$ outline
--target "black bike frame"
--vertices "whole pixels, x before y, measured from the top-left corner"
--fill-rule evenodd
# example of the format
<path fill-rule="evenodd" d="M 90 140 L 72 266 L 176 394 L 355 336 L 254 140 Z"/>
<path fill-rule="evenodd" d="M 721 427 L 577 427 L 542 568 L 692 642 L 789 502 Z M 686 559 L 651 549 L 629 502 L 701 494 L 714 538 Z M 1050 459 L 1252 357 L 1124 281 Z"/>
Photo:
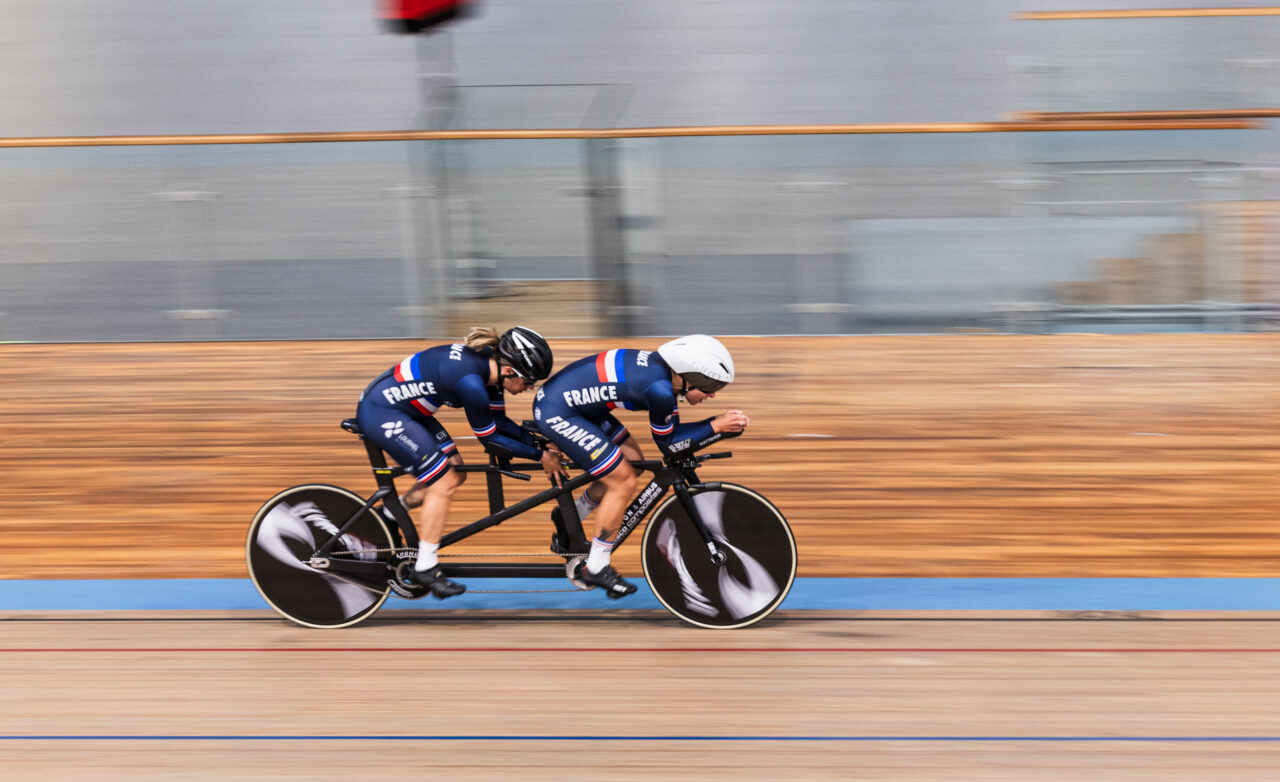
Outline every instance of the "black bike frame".
<path fill-rule="evenodd" d="M 442 537 L 439 545 L 442 549 L 539 506 L 553 499 L 557 499 L 561 514 L 552 517 L 560 540 L 568 543 L 568 551 L 585 555 L 589 547 L 571 493 L 597 479 L 586 472 L 509 506 L 505 505 L 502 477 L 531 480 L 522 473 L 542 470 L 541 464 L 532 462 L 512 465 L 509 458 L 490 451 L 487 465 L 464 465 L 453 468 L 463 472 L 485 472 L 490 514 Z M 657 459 L 630 462 L 637 470 L 654 473 L 648 485 L 627 507 L 614 543 L 616 550 L 673 486 L 679 501 L 707 546 L 712 561 L 718 564 L 725 558 L 703 522 L 692 497 L 690 489 L 717 488 L 717 483 L 700 484 L 695 469 L 699 461 L 731 456 L 726 453 L 679 457 L 670 464 Z M 355 523 L 362 513 L 368 512 L 380 500 L 392 513 L 408 546 L 417 549 L 419 539 L 416 529 L 396 490 L 393 479 L 408 473 L 404 468 L 388 466 L 383 452 L 357 429 L 353 421 L 343 421 L 343 428 L 358 435 L 365 446 L 378 488 L 315 552 L 314 558 L 327 558 L 339 540 Z M 565 566 L 561 563 L 487 563 L 442 564 L 447 575 L 462 577 L 565 577 Z M 330 570 L 367 570 L 382 564 L 336 559 L 329 563 Z"/>

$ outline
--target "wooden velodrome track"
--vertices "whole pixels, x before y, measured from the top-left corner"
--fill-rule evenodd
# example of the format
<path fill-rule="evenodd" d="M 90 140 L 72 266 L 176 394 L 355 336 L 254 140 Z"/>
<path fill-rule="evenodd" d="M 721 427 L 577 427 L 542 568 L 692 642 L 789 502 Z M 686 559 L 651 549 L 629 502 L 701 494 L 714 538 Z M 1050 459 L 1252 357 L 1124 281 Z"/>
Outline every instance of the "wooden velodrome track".
<path fill-rule="evenodd" d="M 1132 621 L 1023 616 L 780 613 L 751 629 L 720 634 L 680 625 L 665 615 L 627 611 L 569 615 L 397 611 L 341 632 L 308 631 L 265 613 L 144 614 L 0 613 L 0 764 L 6 779 L 343 779 L 430 774 L 442 779 L 651 779 L 659 774 L 702 779 L 1274 779 L 1280 752 L 1280 624 L 1266 614 L 1146 615 Z M 796 528 L 803 576 L 1275 576 L 1280 336 L 922 337 L 728 339 L 742 378 L 707 410 L 741 407 L 754 425 L 705 476 L 750 484 L 781 507 Z M 368 379 L 420 345 L 388 342 L 0 346 L 1 575 L 21 579 L 244 577 L 243 534 L 259 503 L 285 485 L 318 480 L 365 491 L 372 485 L 357 441 L 336 427 Z M 494 531 L 492 543 L 546 547 L 547 523 L 516 521 Z M 557 340 L 560 362 L 616 344 L 598 340 Z M 478 495 L 458 502 L 457 523 L 481 513 Z M 618 557 L 622 572 L 639 573 L 633 550 Z M 507 402 L 517 417 L 528 396 Z M 457 412 L 445 425 L 466 432 Z"/>

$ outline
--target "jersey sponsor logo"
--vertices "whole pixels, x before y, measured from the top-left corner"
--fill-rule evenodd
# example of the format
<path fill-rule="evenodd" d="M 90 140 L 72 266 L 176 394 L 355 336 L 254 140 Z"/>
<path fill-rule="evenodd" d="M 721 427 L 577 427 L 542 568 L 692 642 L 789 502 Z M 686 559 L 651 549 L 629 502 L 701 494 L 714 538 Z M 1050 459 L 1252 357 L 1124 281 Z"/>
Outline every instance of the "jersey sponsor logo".
<path fill-rule="evenodd" d="M 603 445 L 590 453 L 589 458 L 593 461 L 601 455 L 605 448 Z"/>
<path fill-rule="evenodd" d="M 593 386 L 585 388 L 568 390 L 562 394 L 567 405 L 575 407 L 591 404 L 614 402 L 618 399 L 617 392 L 617 386 L 612 384 L 601 386 Z"/>
<path fill-rule="evenodd" d="M 413 440 L 406 435 L 402 434 L 397 434 L 394 439 L 400 443 L 412 453 L 416 455 L 420 449 L 419 445 Z"/>
<path fill-rule="evenodd" d="M 404 430 L 402 421 L 398 420 L 393 422 L 383 423 L 382 427 L 384 431 L 384 436 L 389 439 L 395 436 L 402 434 Z"/>
<path fill-rule="evenodd" d="M 638 366 L 647 367 L 649 358 L 651 354 L 651 351 L 640 350 L 637 353 L 636 361 Z"/>
<path fill-rule="evenodd" d="M 396 385 L 387 387 L 382 393 L 388 402 L 392 404 L 417 399 L 436 394 L 436 389 L 431 381 L 409 381 Z"/>
<path fill-rule="evenodd" d="M 450 346 L 450 351 L 448 355 L 448 360 L 461 361 L 462 359 L 464 345 L 459 343 L 455 343 Z"/>

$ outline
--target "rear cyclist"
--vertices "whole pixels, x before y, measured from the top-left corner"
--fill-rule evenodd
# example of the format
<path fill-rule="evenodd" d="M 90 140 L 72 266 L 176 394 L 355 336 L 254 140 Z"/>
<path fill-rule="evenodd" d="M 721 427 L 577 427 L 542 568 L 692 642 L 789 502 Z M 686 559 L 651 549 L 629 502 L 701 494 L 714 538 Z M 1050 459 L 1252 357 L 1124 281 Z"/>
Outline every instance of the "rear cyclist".
<path fill-rule="evenodd" d="M 441 406 L 463 408 L 473 432 L 482 443 L 504 447 L 516 456 L 539 462 L 557 484 L 561 473 L 561 454 L 532 446 L 530 437 L 505 415 L 504 393 L 518 394 L 533 387 L 549 375 L 554 360 L 548 343 L 535 331 L 517 325 L 499 336 L 495 329 L 474 328 L 462 343 L 432 347 L 411 355 L 376 378 L 362 393 L 356 415 L 362 431 L 418 480 L 401 499 L 409 509 L 420 507 L 420 544 L 412 579 L 440 599 L 463 593 L 466 587 L 449 579 L 438 565 L 437 549 L 452 496 L 466 477 L 450 467 L 463 464 L 455 444 L 434 415 Z"/>
<path fill-rule="evenodd" d="M 579 359 L 552 376 L 537 393 L 533 412 L 539 429 L 577 465 L 597 478 L 575 502 L 582 519 L 595 509 L 594 537 L 589 554 L 575 574 L 580 581 L 603 588 L 611 599 L 634 593 L 636 587 L 620 576 L 610 563 L 612 549 L 625 509 L 637 490 L 638 472 L 629 462 L 644 458 L 635 439 L 612 414 L 613 409 L 648 410 L 651 435 L 664 455 L 700 448 L 716 441 L 726 432 L 741 432 L 750 424 L 747 415 L 737 409 L 694 423 L 680 424 L 677 406 L 678 397 L 693 406 L 711 398 L 735 378 L 733 360 L 724 345 L 711 336 L 696 334 L 669 341 L 655 351 L 618 349 Z"/>

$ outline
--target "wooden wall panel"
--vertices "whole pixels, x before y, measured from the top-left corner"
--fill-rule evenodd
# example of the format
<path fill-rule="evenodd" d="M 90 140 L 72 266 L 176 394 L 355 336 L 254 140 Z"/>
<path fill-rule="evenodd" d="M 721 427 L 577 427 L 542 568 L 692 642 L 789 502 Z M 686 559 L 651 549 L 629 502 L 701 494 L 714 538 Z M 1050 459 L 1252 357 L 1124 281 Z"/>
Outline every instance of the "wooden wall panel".
<path fill-rule="evenodd" d="M 702 409 L 743 408 L 754 420 L 749 434 L 727 445 L 736 458 L 706 468 L 704 478 L 744 482 L 769 496 L 792 520 L 801 548 L 801 576 L 1275 576 L 1279 572 L 1280 334 L 1150 336 L 990 336 L 730 338 L 741 380 Z M 243 535 L 259 504 L 278 490 L 299 482 L 330 482 L 367 492 L 374 486 L 358 441 L 338 428 L 369 378 L 422 345 L 413 341 L 0 345 L 0 532 L 1 578 L 243 577 Z M 544 550 L 550 531 L 549 521 L 517 519 L 481 537 L 483 551 Z M 660 340 L 555 340 L 559 364 L 609 346 L 654 347 Z M 456 506 L 451 528 L 482 514 L 481 482 L 473 480 Z M 457 437 L 469 434 L 461 413 L 447 410 L 441 420 Z M 635 545 L 617 558 L 622 571 L 639 575 Z M 508 400 L 514 418 L 526 416 L 532 399 L 527 395 Z M 459 439 L 469 461 L 481 458 L 474 440 Z M 649 447 L 642 417 L 624 414 Z M 509 498 L 536 486 L 508 481 Z"/>

